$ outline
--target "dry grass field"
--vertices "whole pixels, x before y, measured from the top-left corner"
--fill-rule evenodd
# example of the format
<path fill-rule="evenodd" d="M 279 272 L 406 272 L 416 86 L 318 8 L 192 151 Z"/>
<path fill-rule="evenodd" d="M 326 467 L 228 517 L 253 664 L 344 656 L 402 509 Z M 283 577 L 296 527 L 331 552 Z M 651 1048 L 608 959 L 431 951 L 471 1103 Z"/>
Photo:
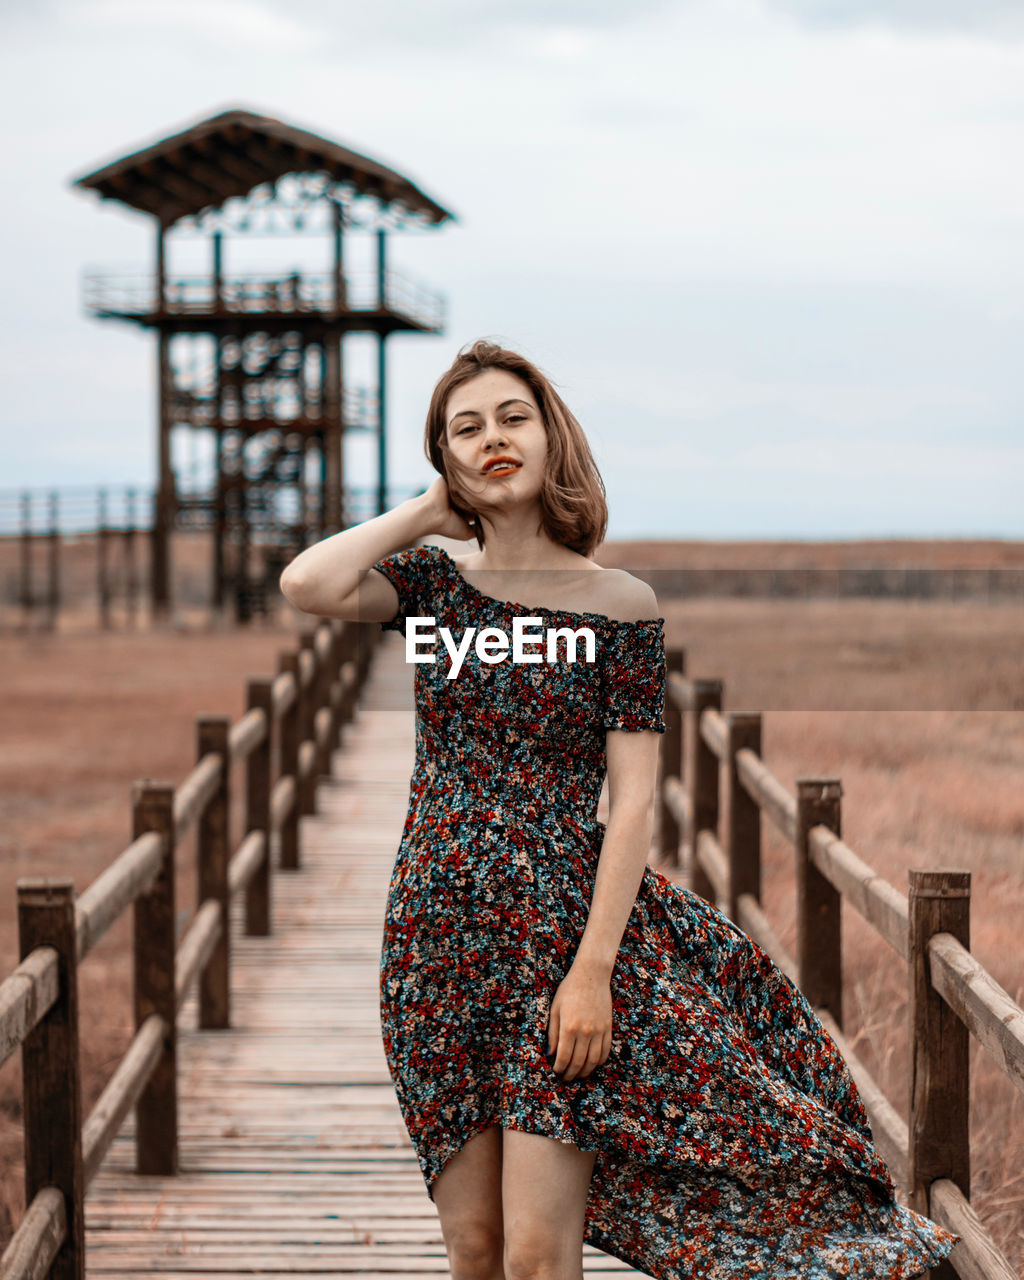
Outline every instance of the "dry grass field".
<path fill-rule="evenodd" d="M 1024 1001 L 1024 786 L 1024 608 L 960 603 L 663 599 L 668 645 L 685 647 L 687 674 L 723 679 L 725 710 L 764 710 L 764 754 L 771 769 L 789 790 L 798 776 L 839 777 L 843 785 L 843 837 L 889 882 L 905 893 L 908 867 L 958 867 L 972 871 L 972 951 L 1018 1002 Z M 15 882 L 24 874 L 71 874 L 80 893 L 130 839 L 129 787 L 140 776 L 180 781 L 193 762 L 196 713 L 241 714 L 246 675 L 272 674 L 300 619 L 284 610 L 279 622 L 242 631 L 197 628 L 100 633 L 75 625 L 54 635 L 0 635 L 0 975 L 16 964 Z M 1024 1275 L 1024 1102 L 975 1048 L 971 1059 L 972 1200 L 1019 1272 Z M 854 913 L 843 909 L 846 1028 L 858 1052 L 904 1115 L 907 1095 L 905 972 Z M 131 1037 L 127 917 L 101 943 L 82 969 L 84 1108 L 88 1111 Z M 600 560 L 630 568 L 693 565 L 822 563 L 849 552 L 843 545 L 634 543 L 608 546 Z M 15 1059 L 0 1071 L 0 1248 L 23 1211 L 20 1162 L 19 1067 Z M 792 855 L 766 823 L 764 900 L 785 944 L 793 950 Z M 1024 564 L 1021 544 L 924 544 L 905 558 L 912 564 Z M 195 895 L 190 840 L 180 851 L 182 879 L 178 903 L 183 926 Z M 870 563 L 884 563 L 895 547 L 875 544 Z"/>

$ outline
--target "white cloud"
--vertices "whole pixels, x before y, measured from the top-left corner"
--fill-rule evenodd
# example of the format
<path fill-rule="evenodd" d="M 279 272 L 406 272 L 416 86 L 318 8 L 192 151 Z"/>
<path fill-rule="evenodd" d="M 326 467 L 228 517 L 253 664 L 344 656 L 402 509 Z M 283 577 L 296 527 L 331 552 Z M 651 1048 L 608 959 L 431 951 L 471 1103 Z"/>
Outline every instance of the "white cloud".
<path fill-rule="evenodd" d="M 62 15 L 72 30 L 104 26 L 120 35 L 127 30 L 141 34 L 161 32 L 172 37 L 175 42 L 186 40 L 211 42 L 236 52 L 241 48 L 273 54 L 307 54 L 315 48 L 318 37 L 317 27 L 297 18 L 300 7 L 247 0 L 146 0 L 143 4 L 128 0 L 72 0 L 62 6 Z"/>
<path fill-rule="evenodd" d="M 1024 15 L 1017 0 L 934 0 L 832 0 L 827 5 L 818 0 L 767 0 L 772 7 L 797 19 L 813 28 L 843 28 L 873 25 L 911 33 L 934 33 L 947 36 L 975 35 L 992 39 L 1024 39 Z"/>
<path fill-rule="evenodd" d="M 974 444 L 943 445 L 920 441 L 889 441 L 856 438 L 847 440 L 808 440 L 797 445 L 779 445 L 771 441 L 739 451 L 734 460 L 737 467 L 775 475 L 781 474 L 873 482 L 902 478 L 911 484 L 940 480 L 969 485 L 993 485 L 1008 475 L 1024 476 L 1024 446 L 997 447 Z"/>

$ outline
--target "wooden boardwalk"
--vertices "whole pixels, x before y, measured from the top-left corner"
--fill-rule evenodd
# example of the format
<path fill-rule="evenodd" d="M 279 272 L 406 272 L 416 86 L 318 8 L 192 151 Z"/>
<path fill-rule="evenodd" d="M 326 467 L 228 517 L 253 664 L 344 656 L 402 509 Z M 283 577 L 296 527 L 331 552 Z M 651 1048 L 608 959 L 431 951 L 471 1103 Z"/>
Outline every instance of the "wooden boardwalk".
<path fill-rule="evenodd" d="M 380 643 L 359 712 L 318 791 L 318 814 L 302 818 L 302 870 L 274 873 L 271 937 L 244 937 L 239 894 L 232 910 L 232 1029 L 197 1032 L 196 999 L 191 995 L 179 1018 L 179 1175 L 139 1177 L 134 1171 L 135 1119 L 129 1117 L 86 1194 L 86 1270 L 90 1280 L 141 1275 L 157 1280 L 254 1275 L 308 1276 L 385 1274 L 397 1278 L 449 1272 L 440 1226 L 399 1111 L 383 1053 L 378 1007 L 378 964 L 387 889 L 406 810 L 414 747 L 412 669 L 403 662 L 403 640 L 388 633 Z M 583 1260 L 587 1276 L 610 1271 L 638 1275 L 617 1260 L 586 1245 Z"/>

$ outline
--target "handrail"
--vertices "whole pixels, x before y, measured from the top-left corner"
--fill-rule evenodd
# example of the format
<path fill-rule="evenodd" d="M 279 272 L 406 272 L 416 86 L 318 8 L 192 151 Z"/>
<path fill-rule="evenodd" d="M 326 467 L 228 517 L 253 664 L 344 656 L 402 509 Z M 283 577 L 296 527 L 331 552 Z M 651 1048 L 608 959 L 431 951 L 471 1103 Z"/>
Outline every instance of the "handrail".
<path fill-rule="evenodd" d="M 1024 1094 L 1024 1011 L 958 939 L 945 932 L 932 935 L 928 943 L 931 980 L 936 990 L 965 1025 L 995 1063 L 1020 1092 Z"/>
<path fill-rule="evenodd" d="M 899 893 L 839 837 L 841 784 L 836 778 L 798 778 L 795 796 L 772 774 L 761 755 L 761 713 L 722 713 L 722 681 L 686 678 L 684 650 L 669 649 L 660 794 L 661 867 L 680 867 L 680 848 L 693 890 L 727 912 L 804 993 L 845 1059 L 864 1102 L 881 1153 L 914 1208 L 962 1235 L 948 1262 L 966 1280 L 1020 1280 L 969 1203 L 968 1042 L 973 1037 L 1017 1090 L 1024 1093 L 1024 1012 L 967 947 L 970 873 L 949 869 L 908 871 L 910 896 Z M 907 962 L 911 1020 L 911 1116 L 908 1124 L 899 1115 L 843 1036 L 839 905 L 844 900 Z M 761 906 L 761 823 L 766 816 L 793 847 L 796 858 L 798 956 L 786 953 Z M 684 783 L 683 762 L 690 760 L 689 784 Z"/>
<path fill-rule="evenodd" d="M 176 1019 L 189 991 L 198 983 L 200 1028 L 230 1026 L 230 905 L 235 893 L 245 893 L 245 929 L 252 936 L 269 935 L 271 850 L 276 847 L 283 872 L 300 868 L 299 813 L 315 811 L 317 779 L 329 772 L 331 752 L 353 714 L 372 650 L 365 625 L 324 619 L 313 630 L 301 632 L 298 649 L 280 654 L 281 674 L 248 682 L 248 710 L 232 725 L 227 716 L 197 717 L 197 763 L 177 786 L 146 780 L 136 783 L 131 797 L 136 836 L 76 900 L 72 881 L 59 877 L 31 877 L 18 880 L 20 933 L 25 953 L 16 969 L 0 984 L 0 1064 L 20 1046 L 23 1058 L 26 1158 L 26 1211 L 0 1262 L 0 1280 L 43 1280 L 58 1261 L 64 1274 L 84 1274 L 84 1195 L 130 1110 L 135 1107 L 138 1171 L 169 1174 L 177 1171 Z M 135 910 L 136 1029 L 132 1041 L 83 1124 L 80 1117 L 77 967 L 129 907 Z M 195 828 L 201 900 L 183 937 L 175 943 L 173 885 L 176 849 L 184 834 Z M 234 766 L 245 764 L 245 834 L 229 857 L 229 788 Z M 48 1169 L 45 1185 L 37 1170 Z"/>
<path fill-rule="evenodd" d="M 43 946 L 30 953 L 0 985 L 0 1066 L 20 1047 L 29 1033 L 39 1024 L 56 1002 L 59 994 L 59 955 L 53 948 Z"/>
<path fill-rule="evenodd" d="M 0 1260 L 0 1277 L 4 1280 L 45 1280 L 58 1253 L 67 1238 L 67 1222 L 64 1195 L 54 1186 L 46 1186 L 39 1191 L 29 1204 L 21 1223 Z"/>
<path fill-rule="evenodd" d="M 216 278 L 209 274 L 181 275 L 165 279 L 162 296 L 159 275 L 142 271 L 130 273 L 89 270 L 83 276 L 85 310 L 96 316 L 134 317 L 255 313 L 305 314 L 388 313 L 413 320 L 425 327 L 441 331 L 445 321 L 444 296 L 390 267 L 382 277 L 375 271 L 347 272 L 341 292 L 334 272 L 238 273 Z"/>
<path fill-rule="evenodd" d="M 149 891 L 159 871 L 164 853 L 164 842 L 156 832 L 149 832 L 134 840 L 97 878 L 75 903 L 78 962 L 83 960 L 125 909 L 142 894 Z"/>

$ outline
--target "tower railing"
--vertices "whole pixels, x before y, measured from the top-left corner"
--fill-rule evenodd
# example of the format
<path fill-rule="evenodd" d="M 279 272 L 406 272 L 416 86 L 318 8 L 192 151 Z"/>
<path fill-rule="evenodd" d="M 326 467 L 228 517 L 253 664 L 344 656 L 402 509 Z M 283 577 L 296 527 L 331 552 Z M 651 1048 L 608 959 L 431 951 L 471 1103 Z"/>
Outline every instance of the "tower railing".
<path fill-rule="evenodd" d="M 84 302 L 87 312 L 98 317 L 140 318 L 183 315 L 207 316 L 220 314 L 341 315 L 348 313 L 389 313 L 402 316 L 429 330 L 441 331 L 445 321 L 444 296 L 398 271 L 388 269 L 384 274 L 382 299 L 381 278 L 376 271 L 346 273 L 339 306 L 338 280 L 333 272 L 245 273 L 221 277 L 200 274 L 169 277 L 165 282 L 162 303 L 158 275 L 146 273 L 112 273 L 100 270 L 84 273 Z"/>

